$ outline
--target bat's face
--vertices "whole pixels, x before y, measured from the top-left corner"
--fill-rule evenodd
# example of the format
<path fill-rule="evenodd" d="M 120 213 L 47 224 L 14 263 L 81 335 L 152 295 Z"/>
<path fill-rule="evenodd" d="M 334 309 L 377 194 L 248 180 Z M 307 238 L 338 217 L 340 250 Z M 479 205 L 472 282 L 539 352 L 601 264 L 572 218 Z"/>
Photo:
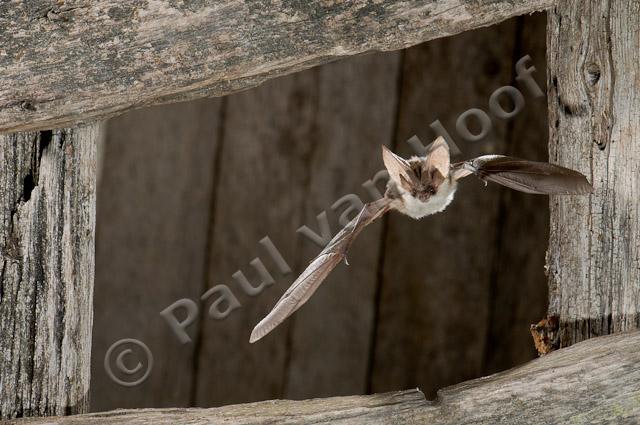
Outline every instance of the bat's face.
<path fill-rule="evenodd" d="M 417 158 L 409 161 L 410 168 L 407 172 L 408 178 L 403 175 L 400 176 L 400 184 L 404 190 L 408 192 L 413 197 L 423 202 L 428 202 L 431 197 L 436 195 L 445 178 L 437 168 L 427 166 L 425 159 Z"/>
<path fill-rule="evenodd" d="M 406 160 L 394 154 L 390 150 L 383 146 L 383 160 L 391 179 L 397 187 L 403 189 L 403 191 L 422 202 L 428 202 L 430 198 L 436 195 L 443 184 L 447 179 L 449 175 L 450 162 L 448 146 L 443 138 L 438 138 L 435 142 L 430 145 L 428 154 L 424 157 L 415 157 L 409 160 Z"/>

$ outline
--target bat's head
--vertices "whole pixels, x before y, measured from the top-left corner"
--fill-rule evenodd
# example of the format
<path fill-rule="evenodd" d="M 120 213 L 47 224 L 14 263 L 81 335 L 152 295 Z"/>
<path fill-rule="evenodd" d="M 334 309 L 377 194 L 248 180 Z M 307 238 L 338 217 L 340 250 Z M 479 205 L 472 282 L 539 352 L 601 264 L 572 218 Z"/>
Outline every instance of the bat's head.
<path fill-rule="evenodd" d="M 396 155 L 383 145 L 382 150 L 383 161 L 390 176 L 390 180 L 398 187 L 403 189 L 414 197 L 424 202 L 437 193 L 440 186 L 449 176 L 450 164 L 450 156 L 448 146 L 443 138 L 440 137 L 427 147 L 427 154 L 423 157 L 417 157 L 407 160 Z"/>

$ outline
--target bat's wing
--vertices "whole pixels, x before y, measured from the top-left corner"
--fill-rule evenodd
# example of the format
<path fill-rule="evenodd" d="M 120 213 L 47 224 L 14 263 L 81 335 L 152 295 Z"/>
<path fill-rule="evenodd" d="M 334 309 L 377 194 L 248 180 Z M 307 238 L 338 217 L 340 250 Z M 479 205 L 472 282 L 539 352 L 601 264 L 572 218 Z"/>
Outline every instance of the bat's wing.
<path fill-rule="evenodd" d="M 485 181 L 491 181 L 519 191 L 535 194 L 587 194 L 593 192 L 593 188 L 584 175 L 574 170 L 548 163 L 530 161 L 506 156 L 494 155 L 486 155 L 470 160 L 453 164 L 451 171 L 455 180 L 473 174 Z"/>
<path fill-rule="evenodd" d="M 335 267 L 344 259 L 351 244 L 362 229 L 387 212 L 390 208 L 390 200 L 386 197 L 377 201 L 366 204 L 359 214 L 344 227 L 309 265 L 284 294 L 272 310 L 253 330 L 250 337 L 250 342 L 252 343 L 262 338 L 292 314 L 306 302 Z"/>

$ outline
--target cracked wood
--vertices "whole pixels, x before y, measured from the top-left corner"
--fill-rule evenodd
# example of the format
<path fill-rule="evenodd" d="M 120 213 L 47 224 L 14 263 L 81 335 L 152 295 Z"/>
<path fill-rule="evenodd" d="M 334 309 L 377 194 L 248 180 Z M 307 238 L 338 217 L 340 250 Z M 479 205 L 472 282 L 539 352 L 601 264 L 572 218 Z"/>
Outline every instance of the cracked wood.
<path fill-rule="evenodd" d="M 89 385 L 94 267 L 95 192 L 95 142 L 99 133 L 99 125 L 89 127 L 0 136 L 0 418 L 80 413 L 87 410 Z"/>
<path fill-rule="evenodd" d="M 400 49 L 426 41 L 497 23 L 511 17 L 545 9 L 555 4 L 555 0 L 453 0 L 325 2 L 317 0 L 309 2 L 280 1 L 202 0 L 183 2 L 172 0 L 107 0 L 99 2 L 84 0 L 51 1 L 33 0 L 28 2 L 1 2 L 0 8 L 0 132 L 61 127 L 115 115 L 131 108 L 211 96 L 220 96 L 255 86 L 269 79 L 294 72 L 343 57 L 373 51 Z"/>
<path fill-rule="evenodd" d="M 551 233 L 548 257 L 550 302 L 548 315 L 559 318 L 559 339 L 555 344 L 563 347 L 591 337 L 640 327 L 640 187 L 637 182 L 640 171 L 640 69 L 640 2 L 621 0 L 573 0 L 560 3 L 548 16 L 548 95 L 550 111 L 550 160 L 578 170 L 590 177 L 596 192 L 588 197 L 552 197 L 551 202 Z"/>
<path fill-rule="evenodd" d="M 595 338 L 555 352 L 508 371 L 463 383 L 440 391 L 435 401 L 427 401 L 418 389 L 398 392 L 361 396 L 337 397 L 299 401 L 277 400 L 207 409 L 191 408 L 120 410 L 66 417 L 17 420 L 9 423 L 14 425 L 25 424 L 71 425 L 89 423 L 101 425 L 114 424 L 168 424 L 181 423 L 198 424 L 221 423 L 248 424 L 363 424 L 370 425 L 396 423 L 411 424 L 505 424 L 524 423 L 534 425 L 540 424 L 597 423 L 637 423 L 640 418 L 640 368 L 636 367 L 640 359 L 640 332 L 636 332 Z"/>

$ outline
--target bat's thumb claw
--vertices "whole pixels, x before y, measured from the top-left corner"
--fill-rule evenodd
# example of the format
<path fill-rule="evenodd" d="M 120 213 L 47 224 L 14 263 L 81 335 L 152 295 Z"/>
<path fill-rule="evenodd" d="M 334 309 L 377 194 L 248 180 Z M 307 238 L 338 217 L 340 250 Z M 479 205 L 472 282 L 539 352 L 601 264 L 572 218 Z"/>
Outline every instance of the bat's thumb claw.
<path fill-rule="evenodd" d="M 345 255 L 345 260 L 344 258 L 345 261 L 345 263 L 348 267 L 349 265 L 349 263 L 347 258 Z"/>

